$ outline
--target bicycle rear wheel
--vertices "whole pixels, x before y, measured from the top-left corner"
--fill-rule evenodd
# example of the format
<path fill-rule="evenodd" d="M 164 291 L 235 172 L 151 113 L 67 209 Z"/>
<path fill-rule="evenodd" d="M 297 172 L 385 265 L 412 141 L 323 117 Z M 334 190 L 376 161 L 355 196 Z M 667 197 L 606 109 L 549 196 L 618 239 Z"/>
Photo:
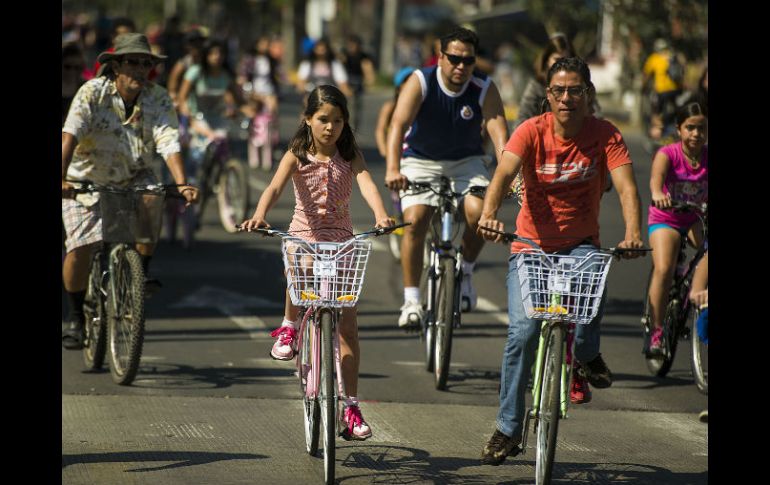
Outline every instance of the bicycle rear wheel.
<path fill-rule="evenodd" d="M 107 321 L 102 288 L 102 252 L 95 253 L 92 260 L 83 308 L 85 319 L 85 337 L 83 351 L 84 365 L 90 370 L 102 369 L 106 352 L 107 326 Z"/>
<path fill-rule="evenodd" d="M 690 314 L 691 328 L 690 336 L 692 343 L 692 369 L 694 380 L 699 391 L 704 394 L 708 394 L 708 345 L 702 341 L 698 333 L 697 324 L 700 312 L 697 308 L 692 307 Z"/>
<path fill-rule="evenodd" d="M 307 391 L 308 386 L 317 388 L 319 380 L 319 373 L 317 368 L 313 366 L 313 342 L 317 334 L 317 328 L 309 318 L 303 324 L 301 330 L 301 345 L 299 349 L 297 360 L 303 404 L 303 416 L 307 454 L 315 455 L 318 449 L 320 410 L 317 394 L 313 396 L 308 396 Z"/>
<path fill-rule="evenodd" d="M 238 159 L 230 159 L 225 165 L 220 175 L 218 182 L 218 186 L 217 197 L 220 221 L 224 229 L 230 233 L 238 232 L 236 226 L 246 219 L 246 214 L 249 208 L 249 193 L 248 176 L 245 166 Z"/>
<path fill-rule="evenodd" d="M 320 397 L 321 407 L 321 419 L 323 426 L 324 468 L 325 484 L 330 485 L 334 483 L 335 473 L 335 440 L 337 433 L 337 410 L 334 386 L 334 350 L 333 339 L 332 316 L 329 311 L 321 311 L 321 353 L 320 357 L 321 365 Z"/>
<path fill-rule="evenodd" d="M 538 412 L 536 439 L 536 484 L 546 484 L 550 483 L 551 476 L 555 453 L 560 413 L 560 396 L 561 376 L 563 357 L 564 328 L 559 325 L 551 326 L 546 338 L 545 357 L 541 387 L 540 404 Z"/>
<path fill-rule="evenodd" d="M 140 256 L 133 248 L 125 247 L 112 254 L 115 259 L 112 265 L 111 277 L 113 282 L 114 293 L 110 292 L 110 300 L 108 304 L 109 335 L 110 349 L 110 369 L 114 382 L 120 385 L 129 385 L 134 379 L 138 370 L 143 345 L 144 331 L 144 274 Z"/>
<path fill-rule="evenodd" d="M 437 299 L 436 308 L 435 341 L 435 352 L 434 367 L 435 387 L 439 390 L 445 390 L 451 358 L 452 342 L 455 286 L 456 282 L 455 271 L 455 260 L 451 258 L 445 258 L 440 261 L 441 273 L 438 278 L 436 295 Z"/>

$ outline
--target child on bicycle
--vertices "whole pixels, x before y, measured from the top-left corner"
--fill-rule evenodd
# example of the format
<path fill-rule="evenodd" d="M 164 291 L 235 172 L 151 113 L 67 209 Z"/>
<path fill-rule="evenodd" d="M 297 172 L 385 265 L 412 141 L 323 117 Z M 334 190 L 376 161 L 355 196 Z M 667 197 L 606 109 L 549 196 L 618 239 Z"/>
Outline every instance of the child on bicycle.
<path fill-rule="evenodd" d="M 677 130 L 681 141 L 662 147 L 653 158 L 650 185 L 653 201 L 648 214 L 649 243 L 652 248 L 653 268 L 648 295 L 653 326 L 649 348 L 650 355 L 659 355 L 663 353 L 662 339 L 663 335 L 662 322 L 675 267 L 681 238 L 688 237 L 691 243 L 696 246 L 702 243 L 701 224 L 696 213 L 665 210 L 671 207 L 673 201 L 685 201 L 698 204 L 708 201 L 708 165 L 707 118 L 705 110 L 698 102 L 682 106 L 676 113 Z"/>
<path fill-rule="evenodd" d="M 357 181 L 363 197 L 374 213 L 376 227 L 390 227 L 395 223 L 387 214 L 382 200 L 355 140 L 349 121 L 349 113 L 346 98 L 337 87 L 322 84 L 310 93 L 300 126 L 290 143 L 289 149 L 283 157 L 271 182 L 260 198 L 254 215 L 243 223 L 241 228 L 247 230 L 270 226 L 266 220 L 267 213 L 279 198 L 290 177 L 295 191 L 295 211 L 288 232 L 295 233 L 307 241 L 345 241 L 352 236 L 352 223 L 349 209 L 353 177 Z M 356 396 L 360 355 L 358 339 L 356 307 L 343 309 L 340 327 L 340 353 L 343 377 L 347 395 L 345 399 L 344 419 L 350 438 L 362 440 L 371 436 L 371 429 L 362 417 Z M 276 360 L 291 360 L 295 354 L 298 308 L 292 304 L 287 291 L 285 312 L 282 325 L 270 334 L 277 339 L 269 354 Z"/>

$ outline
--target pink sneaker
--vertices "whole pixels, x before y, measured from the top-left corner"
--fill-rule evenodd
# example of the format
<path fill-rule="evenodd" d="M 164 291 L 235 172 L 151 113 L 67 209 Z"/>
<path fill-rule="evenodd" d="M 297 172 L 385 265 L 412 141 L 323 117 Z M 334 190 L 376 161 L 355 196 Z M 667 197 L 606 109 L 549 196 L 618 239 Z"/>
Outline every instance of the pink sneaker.
<path fill-rule="evenodd" d="M 341 433 L 342 437 L 347 440 L 365 440 L 373 435 L 370 428 L 363 418 L 359 406 L 345 406 L 343 413 L 343 418 L 344 428 Z"/>
<path fill-rule="evenodd" d="M 296 334 L 296 328 L 289 326 L 281 326 L 270 333 L 271 337 L 278 337 L 272 348 L 270 353 L 271 357 L 277 360 L 291 360 L 294 356 L 294 345 Z"/>
<path fill-rule="evenodd" d="M 663 336 L 663 328 L 657 328 L 652 331 L 649 349 L 651 354 L 663 354 L 663 344 L 662 340 Z"/>

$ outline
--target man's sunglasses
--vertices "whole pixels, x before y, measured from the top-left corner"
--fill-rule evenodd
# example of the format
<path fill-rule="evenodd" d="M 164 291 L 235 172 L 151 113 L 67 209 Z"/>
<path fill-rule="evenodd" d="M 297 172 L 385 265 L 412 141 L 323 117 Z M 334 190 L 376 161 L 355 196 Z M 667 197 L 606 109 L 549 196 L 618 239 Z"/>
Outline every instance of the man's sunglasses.
<path fill-rule="evenodd" d="M 476 56 L 460 56 L 447 53 L 443 51 L 441 52 L 446 56 L 450 63 L 454 65 L 459 65 L 461 62 L 465 65 L 470 65 L 475 64 L 476 60 Z"/>
<path fill-rule="evenodd" d="M 133 67 L 140 66 L 145 68 L 149 68 L 153 67 L 155 63 L 151 59 L 146 59 L 128 58 L 124 57 L 122 60 L 122 63 Z"/>

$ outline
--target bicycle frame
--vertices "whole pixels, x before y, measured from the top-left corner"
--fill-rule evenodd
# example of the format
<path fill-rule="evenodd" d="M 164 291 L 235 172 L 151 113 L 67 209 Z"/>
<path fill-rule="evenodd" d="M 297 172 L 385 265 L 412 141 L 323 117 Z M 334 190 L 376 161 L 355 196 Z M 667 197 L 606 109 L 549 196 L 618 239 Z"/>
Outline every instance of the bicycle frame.
<path fill-rule="evenodd" d="M 574 365 L 573 353 L 574 349 L 574 329 L 575 323 L 564 320 L 542 320 L 541 325 L 540 335 L 536 354 L 532 393 L 532 407 L 525 412 L 525 421 L 521 449 L 525 453 L 530 419 L 534 419 L 537 423 L 540 418 L 539 412 L 541 403 L 543 378 L 543 368 L 545 364 L 546 350 L 545 346 L 553 328 L 558 326 L 563 328 L 567 337 L 562 344 L 562 353 L 564 357 L 561 362 L 560 381 L 560 419 L 568 419 L 569 391 Z M 554 293 L 551 297 L 550 304 L 554 307 L 559 307 L 561 303 L 561 296 Z"/>
<path fill-rule="evenodd" d="M 320 370 L 320 339 L 321 335 L 320 322 L 320 316 L 322 312 L 330 312 L 333 331 L 334 359 L 335 363 L 337 395 L 333 396 L 336 406 L 341 396 L 346 395 L 341 365 L 341 360 L 338 323 L 341 317 L 341 310 L 322 306 L 310 306 L 303 309 L 297 345 L 298 350 L 303 348 L 303 339 L 305 327 L 309 324 L 313 326 L 312 333 L 311 352 L 313 359 L 310 372 L 302 367 L 302 359 L 298 356 L 296 360 L 298 375 L 302 378 L 306 378 L 305 397 L 314 399 L 319 397 Z"/>

